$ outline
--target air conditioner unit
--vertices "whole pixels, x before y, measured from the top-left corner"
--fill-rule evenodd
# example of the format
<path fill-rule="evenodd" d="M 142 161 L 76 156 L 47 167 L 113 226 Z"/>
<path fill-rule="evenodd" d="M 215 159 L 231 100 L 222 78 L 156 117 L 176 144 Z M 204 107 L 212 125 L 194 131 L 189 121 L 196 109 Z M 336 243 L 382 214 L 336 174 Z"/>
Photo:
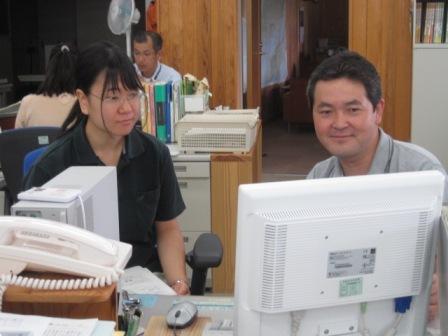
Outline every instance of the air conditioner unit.
<path fill-rule="evenodd" d="M 202 114 L 188 114 L 176 123 L 176 137 L 180 150 L 187 152 L 249 152 L 255 141 L 258 118 L 259 112 L 257 108 L 250 110 L 231 110 L 216 112 L 210 112 Z"/>

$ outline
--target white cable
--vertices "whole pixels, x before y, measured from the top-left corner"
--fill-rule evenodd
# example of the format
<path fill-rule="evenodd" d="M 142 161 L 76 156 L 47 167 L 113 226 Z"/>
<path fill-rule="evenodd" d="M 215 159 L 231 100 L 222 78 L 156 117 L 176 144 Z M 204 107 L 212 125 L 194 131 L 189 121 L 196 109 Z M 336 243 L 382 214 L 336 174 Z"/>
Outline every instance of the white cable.
<path fill-rule="evenodd" d="M 77 197 L 80 203 L 82 215 L 83 224 L 83 228 L 86 230 L 87 230 L 87 226 L 86 217 L 85 209 L 83 201 L 81 197 L 81 195 L 78 195 Z"/>
<path fill-rule="evenodd" d="M 299 334 L 301 321 L 303 317 L 304 311 L 300 310 L 302 311 L 294 311 L 290 312 L 291 322 L 291 334 L 292 336 L 296 336 Z"/>
<path fill-rule="evenodd" d="M 390 329 L 385 332 L 384 336 L 392 336 L 396 335 L 397 331 L 398 331 L 398 327 L 402 319 L 404 314 L 402 314 L 398 313 Z"/>

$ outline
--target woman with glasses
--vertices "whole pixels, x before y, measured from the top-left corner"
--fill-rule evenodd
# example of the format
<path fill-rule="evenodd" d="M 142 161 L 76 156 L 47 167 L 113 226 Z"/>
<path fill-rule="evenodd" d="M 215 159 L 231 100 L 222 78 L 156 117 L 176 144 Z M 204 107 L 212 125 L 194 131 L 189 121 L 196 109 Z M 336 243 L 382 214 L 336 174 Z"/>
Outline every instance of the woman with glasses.
<path fill-rule="evenodd" d="M 178 294 L 189 294 L 189 288 L 186 280 L 185 265 L 185 254 L 183 240 L 176 218 L 185 208 L 180 192 L 169 152 L 166 146 L 155 138 L 136 129 L 135 124 L 139 118 L 141 85 L 132 63 L 123 51 L 109 42 L 97 42 L 80 53 L 76 67 L 76 95 L 78 99 L 62 127 L 64 133 L 62 137 L 51 144 L 45 153 L 38 160 L 24 181 L 25 189 L 35 186 L 40 186 L 70 166 L 84 165 L 107 166 L 117 166 L 120 232 L 120 240 L 132 244 L 134 252 L 127 266 L 141 265 L 155 272 L 161 266 L 168 282 Z"/>

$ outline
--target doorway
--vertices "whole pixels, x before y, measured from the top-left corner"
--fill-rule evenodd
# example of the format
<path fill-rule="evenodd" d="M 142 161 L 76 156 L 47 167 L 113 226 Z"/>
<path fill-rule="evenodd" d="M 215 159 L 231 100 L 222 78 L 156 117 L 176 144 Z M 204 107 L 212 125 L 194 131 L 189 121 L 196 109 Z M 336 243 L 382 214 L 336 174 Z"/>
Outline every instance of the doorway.
<path fill-rule="evenodd" d="M 281 0 L 275 1 L 261 0 L 261 100 L 263 127 L 263 181 L 272 181 L 304 178 L 315 164 L 329 156 L 328 152 L 321 146 L 314 133 L 312 114 L 308 106 L 305 92 L 308 79 L 315 67 L 326 58 L 337 52 L 348 48 L 348 0 Z"/>

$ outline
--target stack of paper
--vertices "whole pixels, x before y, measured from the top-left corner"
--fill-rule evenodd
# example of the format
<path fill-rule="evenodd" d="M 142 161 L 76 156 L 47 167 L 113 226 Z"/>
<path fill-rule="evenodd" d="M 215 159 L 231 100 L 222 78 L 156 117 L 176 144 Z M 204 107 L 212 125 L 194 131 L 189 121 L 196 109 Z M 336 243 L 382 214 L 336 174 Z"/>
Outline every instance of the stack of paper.
<path fill-rule="evenodd" d="M 154 274 L 147 269 L 140 266 L 137 266 L 126 269 L 124 273 L 120 278 L 120 291 L 126 290 L 130 294 L 143 294 L 166 295 L 176 295 L 175 291 L 164 282 L 160 279 Z"/>
<path fill-rule="evenodd" d="M 23 336 L 86 336 L 113 335 L 114 331 L 115 322 L 111 321 L 98 321 L 98 319 L 80 319 L 58 318 L 40 316 L 0 313 L 0 334 Z"/>

